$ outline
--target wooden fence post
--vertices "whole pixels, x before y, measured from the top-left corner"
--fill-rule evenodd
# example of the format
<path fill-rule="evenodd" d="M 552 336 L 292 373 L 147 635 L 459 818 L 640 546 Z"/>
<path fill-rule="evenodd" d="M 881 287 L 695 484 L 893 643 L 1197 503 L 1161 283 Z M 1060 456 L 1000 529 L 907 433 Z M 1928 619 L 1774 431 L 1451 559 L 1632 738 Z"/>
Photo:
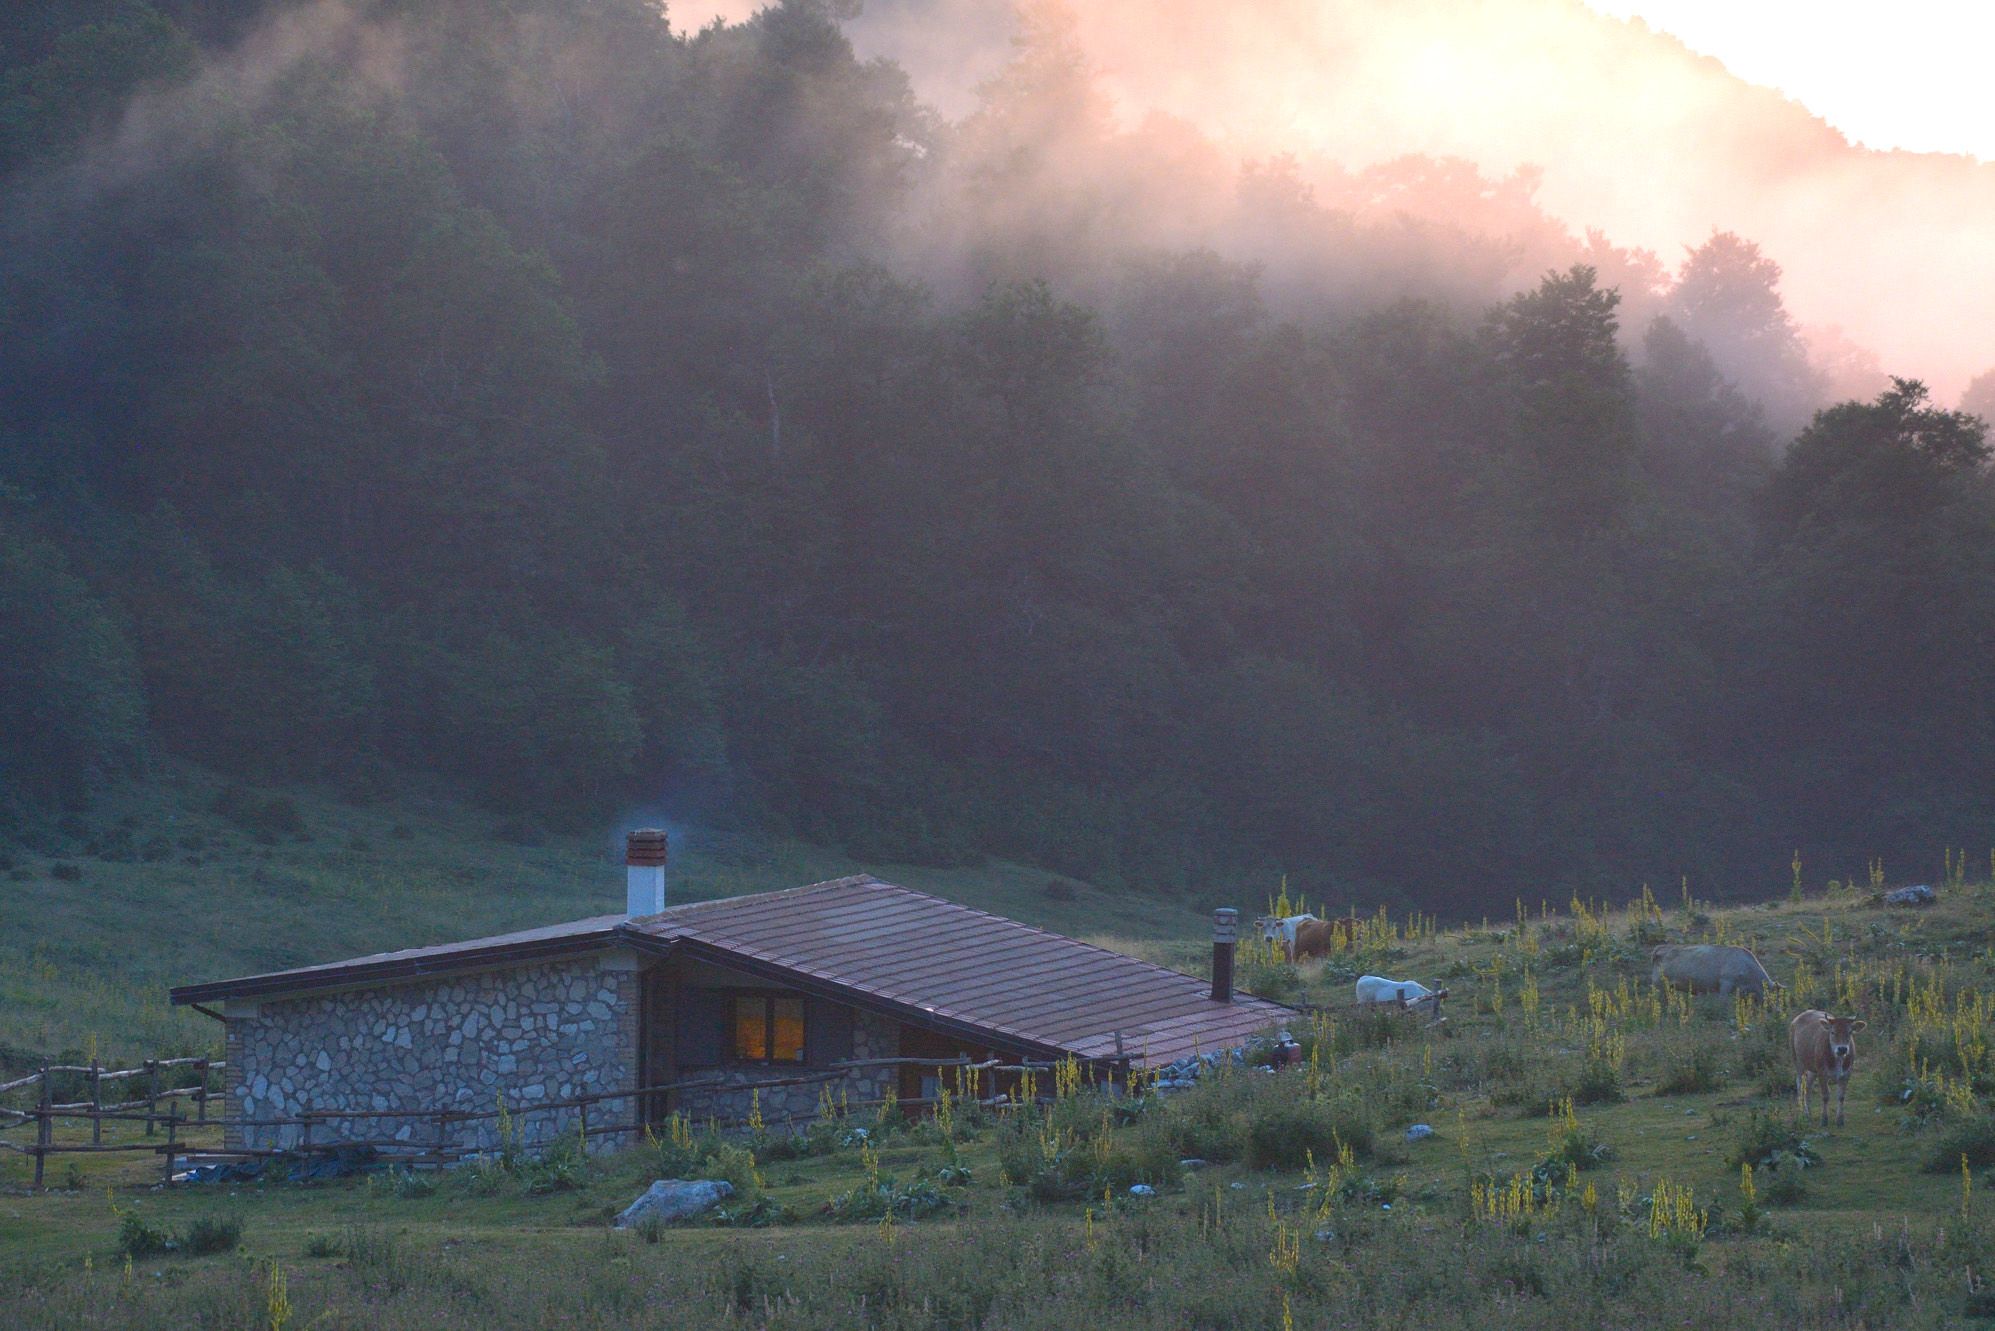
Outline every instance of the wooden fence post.
<path fill-rule="evenodd" d="M 33 1187 L 38 1193 L 43 1189 L 46 1151 L 51 1140 L 52 1116 L 50 1108 L 52 1101 L 48 1069 L 44 1067 L 38 1072 L 41 1080 L 36 1117 L 37 1122 Z"/>
<path fill-rule="evenodd" d="M 159 1084 L 158 1067 L 158 1059 L 147 1059 L 144 1065 L 148 1084 L 147 1114 L 145 1126 L 145 1136 L 150 1137 L 155 1135 L 154 1115 L 156 1115 Z"/>
<path fill-rule="evenodd" d="M 90 1074 L 91 1080 L 92 1126 L 92 1145 L 100 1145 L 102 1141 L 102 1121 L 103 1105 L 101 1089 L 101 1064 L 93 1058 Z"/>
<path fill-rule="evenodd" d="M 167 1119 L 167 1139 L 163 1162 L 163 1182 L 171 1184 L 173 1180 L 173 1169 L 176 1141 L 176 1130 L 178 1119 L 177 1104 L 169 1104 Z"/>
<path fill-rule="evenodd" d="M 197 1113 L 197 1121 L 205 1123 L 207 1114 L 209 1068 L 207 1059 L 203 1056 L 196 1065 L 200 1079 L 195 1098 Z"/>

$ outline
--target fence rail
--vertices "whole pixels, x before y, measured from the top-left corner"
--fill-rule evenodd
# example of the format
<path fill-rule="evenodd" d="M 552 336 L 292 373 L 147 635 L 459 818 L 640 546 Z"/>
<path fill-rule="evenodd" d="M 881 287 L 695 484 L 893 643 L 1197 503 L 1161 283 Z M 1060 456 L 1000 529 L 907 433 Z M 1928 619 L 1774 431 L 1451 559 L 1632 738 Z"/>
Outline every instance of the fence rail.
<path fill-rule="evenodd" d="M 186 1147 L 179 1137 L 182 1127 L 221 1123 L 209 1114 L 208 1103 L 214 1094 L 209 1081 L 228 1066 L 223 1060 L 197 1056 L 149 1060 L 130 1068 L 107 1068 L 100 1064 L 78 1065 L 46 1064 L 26 1076 L 0 1084 L 0 1095 L 33 1089 L 38 1093 L 33 1109 L 0 1108 L 0 1132 L 32 1123 L 35 1131 L 31 1145 L 0 1138 L 0 1150 L 33 1158 L 33 1186 L 38 1192 L 44 1185 L 46 1162 L 49 1155 L 154 1152 L 164 1155 L 167 1177 L 171 1177 L 173 1155 Z M 165 1142 L 105 1144 L 102 1137 L 105 1123 L 142 1123 L 145 1137 L 151 1140 L 164 1126 Z M 91 1125 L 88 1144 L 55 1142 L 54 1131 L 58 1120 L 83 1120 Z M 87 1082 L 89 1099 L 57 1103 L 53 1094 L 58 1079 Z M 107 1103 L 105 1087 L 143 1078 L 143 1096 Z M 178 1069 L 192 1069 L 198 1081 L 191 1087 L 162 1086 L 162 1076 Z M 191 1100 L 196 1108 L 191 1115 L 182 1112 L 180 1100 Z"/>
<path fill-rule="evenodd" d="M 998 1059 L 894 1057 L 842 1060 L 810 1073 L 748 1081 L 696 1077 L 626 1090 L 605 1091 L 515 1106 L 496 1100 L 491 1109 L 308 1109 L 289 1115 L 254 1117 L 208 1114 L 209 1078 L 227 1068 L 223 1060 L 200 1058 L 149 1060 L 139 1067 L 115 1070 L 94 1066 L 49 1065 L 28 1076 L 0 1085 L 0 1094 L 38 1087 L 40 1095 L 33 1109 L 0 1108 L 0 1131 L 33 1123 L 35 1130 L 32 1144 L 0 1139 L 0 1150 L 32 1158 L 34 1190 L 43 1190 L 48 1157 L 74 1154 L 159 1153 L 165 1182 L 174 1178 L 176 1163 L 268 1157 L 365 1146 L 388 1151 L 406 1163 L 443 1163 L 483 1153 L 483 1148 L 451 1146 L 449 1128 L 466 1123 L 574 1111 L 585 1139 L 592 1107 L 633 1100 L 641 1111 L 658 1096 L 680 1091 L 715 1090 L 739 1093 L 834 1081 L 856 1071 L 910 1067 L 973 1074 L 981 1093 L 986 1075 L 1047 1073 L 1059 1066 L 1051 1062 L 1005 1062 Z M 300 1128 L 300 1142 L 290 1147 L 209 1148 L 190 1145 L 179 1134 L 192 1128 Z M 312 1143 L 312 1131 L 345 1121 L 413 1121 L 434 1124 L 435 1136 L 429 1140 L 343 1138 Z M 107 1104 L 101 1096 L 105 1083 L 149 1077 L 146 1097 Z M 139 1123 L 150 1140 L 164 1127 L 165 1140 L 104 1144 L 104 1124 Z M 56 1076 L 88 1077 L 91 1099 L 57 1103 L 51 1097 Z M 926 1107 L 937 1098 L 889 1096 L 844 1104 L 846 1108 L 875 1109 L 891 1104 Z M 160 1070 L 195 1067 L 201 1080 L 195 1087 L 160 1088 Z M 90 1124 L 90 1143 L 55 1141 L 57 1121 L 84 1121 Z M 1014 1096 L 974 1093 L 971 1102 L 1000 1112 L 1019 1102 Z M 1127 1058 L 1084 1063 L 1094 1074 L 1127 1075 Z M 711 1119 L 715 1127 L 741 1127 L 747 1119 Z M 192 1099 L 197 1110 L 192 1117 L 181 1112 L 182 1099 Z M 640 1125 L 618 1123 L 609 1132 L 637 1132 Z"/>

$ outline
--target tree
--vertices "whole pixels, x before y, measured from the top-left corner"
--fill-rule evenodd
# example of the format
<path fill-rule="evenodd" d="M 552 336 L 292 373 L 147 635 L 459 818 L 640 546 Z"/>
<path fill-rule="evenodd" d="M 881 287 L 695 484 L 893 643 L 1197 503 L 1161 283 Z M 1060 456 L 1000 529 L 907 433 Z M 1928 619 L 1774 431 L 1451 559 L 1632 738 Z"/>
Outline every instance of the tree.
<path fill-rule="evenodd" d="M 1975 377 L 1969 384 L 1962 397 L 1959 409 L 1964 413 L 1978 417 L 1988 426 L 1995 429 L 1995 370 L 1989 370 Z"/>
<path fill-rule="evenodd" d="M 1691 337 L 1707 346 L 1723 372 L 1764 403 L 1770 418 L 1779 429 L 1798 425 L 1821 401 L 1825 390 L 1810 364 L 1799 333 L 1779 293 L 1781 266 L 1763 254 L 1758 245 L 1731 232 L 1719 232 L 1688 254 L 1668 299 L 1667 314 Z"/>
<path fill-rule="evenodd" d="M 1873 402 L 1846 402 L 1820 412 L 1792 446 L 1762 498 L 1763 559 L 1752 600 L 1755 653 L 1750 662 L 1758 732 L 1742 737 L 1775 787 L 1788 792 L 1808 832 L 1828 838 L 1853 825 L 1866 826 L 1877 850 L 1943 842 L 1987 815 L 1995 745 L 1995 680 L 1986 665 L 1995 655 L 1995 489 L 1990 485 L 1987 428 L 1978 418 L 1934 407 L 1924 384 L 1900 378 Z"/>
<path fill-rule="evenodd" d="M 145 703 L 133 650 L 110 608 L 75 574 L 58 548 L 29 532 L 0 487 L 0 819 L 21 813 L 20 800 L 81 802 L 110 779 L 129 771 L 144 749 Z"/>

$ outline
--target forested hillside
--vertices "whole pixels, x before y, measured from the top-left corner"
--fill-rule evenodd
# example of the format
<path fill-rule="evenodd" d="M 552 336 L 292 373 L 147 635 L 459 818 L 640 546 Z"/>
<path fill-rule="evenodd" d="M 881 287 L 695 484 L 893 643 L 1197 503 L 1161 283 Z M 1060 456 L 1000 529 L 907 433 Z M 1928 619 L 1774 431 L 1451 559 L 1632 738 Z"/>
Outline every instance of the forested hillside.
<path fill-rule="evenodd" d="M 1777 257 L 1726 231 L 1700 238 L 1680 269 L 1545 217 L 1528 173 L 1493 181 L 1465 162 L 1407 158 L 1351 176 L 1350 199 L 1320 200 L 1285 160 L 1241 161 L 1182 121 L 1122 122 L 1050 10 L 960 121 L 919 105 L 898 68 L 856 60 L 830 4 L 791 0 L 742 25 L 682 33 L 645 0 L 51 1 L 0 10 L 0 835 L 22 840 L 168 753 L 256 783 L 317 782 L 365 798 L 401 768 L 443 775 L 496 809 L 552 824 L 603 822 L 638 804 L 841 846 L 857 857 L 951 863 L 991 852 L 1134 888 L 1285 872 L 1304 891 L 1508 912 L 1514 891 L 1693 880 L 1707 896 L 1783 882 L 1794 850 L 1819 869 L 1937 865 L 1943 844 L 1986 848 L 1995 816 L 1995 508 L 1983 422 L 1934 402 L 1911 376 L 1835 406 L 1780 302 Z"/>

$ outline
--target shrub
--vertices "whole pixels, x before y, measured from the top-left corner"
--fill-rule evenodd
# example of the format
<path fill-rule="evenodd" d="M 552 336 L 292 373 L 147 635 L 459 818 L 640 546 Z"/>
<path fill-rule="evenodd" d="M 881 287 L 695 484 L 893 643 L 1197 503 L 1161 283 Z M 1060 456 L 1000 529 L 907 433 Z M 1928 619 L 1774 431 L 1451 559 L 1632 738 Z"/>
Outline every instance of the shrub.
<path fill-rule="evenodd" d="M 1043 895 L 1049 900 L 1062 903 L 1074 901 L 1078 895 L 1075 888 L 1064 880 L 1048 878 L 1042 889 Z"/>
<path fill-rule="evenodd" d="M 734 1190 L 732 1204 L 737 1207 L 751 1203 L 761 1192 L 761 1182 L 754 1154 L 744 1147 L 723 1144 L 714 1148 L 707 1160 L 705 1171 L 707 1177 L 724 1180 L 731 1184 Z"/>
<path fill-rule="evenodd" d="M 1771 1204 L 1786 1206 L 1794 1205 L 1803 1200 L 1806 1194 L 1806 1187 L 1798 1173 L 1790 1170 L 1784 1173 L 1776 1173 L 1771 1181 L 1762 1190 L 1762 1195 Z"/>
<path fill-rule="evenodd" d="M 1733 1168 L 1748 1163 L 1755 1168 L 1777 1170 L 1784 1164 L 1803 1169 L 1820 1163 L 1821 1157 L 1799 1130 L 1799 1124 L 1756 1109 L 1752 1113 L 1727 1161 Z"/>
<path fill-rule="evenodd" d="M 1568 1170 L 1587 1170 L 1612 1158 L 1612 1147 L 1597 1138 L 1573 1113 L 1573 1100 L 1554 1103 L 1548 1155 L 1535 1167 L 1534 1174 L 1546 1178 L 1562 1177 Z"/>
<path fill-rule="evenodd" d="M 1716 1046 L 1701 1041 L 1686 1048 L 1680 1047 L 1669 1052 L 1658 1080 L 1656 1094 L 1660 1096 L 1704 1093 L 1717 1089 L 1723 1082 L 1721 1053 Z"/>
<path fill-rule="evenodd" d="M 1245 1128 L 1243 1157 L 1252 1168 L 1302 1167 L 1310 1157 L 1326 1162 L 1337 1158 L 1341 1145 L 1357 1155 L 1370 1153 L 1374 1134 L 1367 1111 L 1355 1098 L 1342 1097 L 1332 1100 L 1282 1096 L 1260 1096 L 1250 1108 Z"/>
<path fill-rule="evenodd" d="M 1575 1104 L 1584 1105 L 1621 1102 L 1626 1098 L 1622 1087 L 1620 1070 L 1611 1060 L 1604 1058 L 1591 1058 L 1586 1061 L 1571 1088 L 1570 1097 Z"/>
<path fill-rule="evenodd" d="M 240 1245 L 243 1227 L 239 1218 L 232 1216 L 205 1216 L 196 1219 L 188 1228 L 182 1244 L 187 1252 L 197 1255 L 209 1255 L 231 1251 Z"/>
<path fill-rule="evenodd" d="M 718 1135 L 709 1129 L 694 1130 L 682 1120 L 670 1125 L 666 1136 L 652 1139 L 651 1144 L 654 1153 L 657 1178 L 697 1178 L 709 1158 L 721 1144 Z"/>
<path fill-rule="evenodd" d="M 435 1193 L 439 1186 L 438 1176 L 433 1172 L 420 1172 L 405 1167 L 392 1169 L 369 1176 L 368 1183 L 371 1190 L 383 1191 L 399 1199 L 412 1199 L 426 1197 Z"/>
<path fill-rule="evenodd" d="M 80 882 L 84 876 L 79 865 L 68 862 L 56 862 L 51 865 L 49 873 L 55 880 L 67 882 Z"/>
<path fill-rule="evenodd" d="M 282 839 L 309 840 L 310 836 L 300 812 L 292 798 L 282 795 L 260 800 L 241 786 L 230 785 L 218 794 L 212 806 L 214 812 L 247 831 L 257 840 L 266 844 L 273 844 Z"/>
<path fill-rule="evenodd" d="M 1947 1173 L 1958 1171 L 1963 1155 L 1970 1166 L 1985 1166 L 1995 1162 L 1995 1115 L 1984 1114 L 1949 1126 L 1936 1141 L 1924 1167 L 1930 1172 Z"/>
<path fill-rule="evenodd" d="M 951 1203 L 929 1181 L 917 1179 L 903 1186 L 890 1177 L 882 1176 L 835 1197 L 829 1205 L 830 1213 L 836 1218 L 854 1221 L 880 1220 L 890 1215 L 897 1220 L 915 1220 L 947 1209 Z"/>
<path fill-rule="evenodd" d="M 1121 1193 L 1132 1185 L 1140 1183 L 1156 1186 L 1166 1186 L 1177 1182 L 1181 1175 L 1180 1158 L 1161 1122 L 1149 1119 L 1116 1136 L 1106 1156 L 1097 1169 L 1095 1184 Z"/>
<path fill-rule="evenodd" d="M 396 1235 L 385 1228 L 374 1226 L 350 1225 L 339 1242 L 340 1251 L 353 1270 L 369 1283 L 380 1287 L 383 1292 L 394 1295 L 409 1285 L 417 1273 L 412 1262 L 406 1256 Z"/>
<path fill-rule="evenodd" d="M 174 1250 L 177 1245 L 170 1233 L 149 1223 L 134 1210 L 120 1209 L 117 1213 L 119 1218 L 118 1247 L 123 1254 L 132 1258 L 141 1258 L 165 1253 Z"/>
<path fill-rule="evenodd" d="M 747 1228 L 763 1228 L 779 1223 L 788 1223 L 796 1219 L 795 1215 L 779 1205 L 767 1194 L 758 1194 L 745 1203 L 730 1202 L 710 1212 L 710 1223 L 722 1227 Z"/>
<path fill-rule="evenodd" d="M 1779 1020 L 1764 1020 L 1742 1040 L 1739 1052 L 1739 1065 L 1742 1076 L 1762 1094 L 1773 1096 L 1792 1095 L 1794 1087 L 1792 1056 L 1786 1029 Z"/>

